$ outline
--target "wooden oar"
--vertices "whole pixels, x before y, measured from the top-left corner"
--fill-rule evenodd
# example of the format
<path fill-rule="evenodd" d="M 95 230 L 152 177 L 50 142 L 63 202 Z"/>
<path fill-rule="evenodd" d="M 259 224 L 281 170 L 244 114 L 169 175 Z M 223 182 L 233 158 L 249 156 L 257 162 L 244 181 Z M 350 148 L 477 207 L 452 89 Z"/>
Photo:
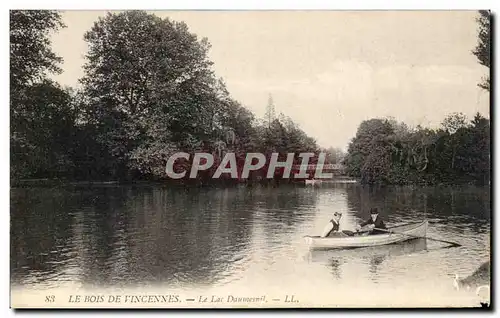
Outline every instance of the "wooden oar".
<path fill-rule="evenodd" d="M 348 236 L 355 236 L 356 234 L 360 234 L 364 233 L 369 232 L 368 230 L 364 231 L 358 231 L 343 230 L 338 232 L 338 233 L 342 233 Z M 308 235 L 304 235 L 303 238 L 308 237 L 314 238 L 318 238 L 321 236 L 315 235 L 317 236 Z"/>
<path fill-rule="evenodd" d="M 363 230 L 357 231 L 343 230 L 338 233 L 342 233 L 348 236 L 354 236 L 369 232 L 371 229 L 369 230 Z M 321 237 L 317 235 L 316 236 L 308 235 L 304 235 L 303 238 L 308 237 L 317 238 Z"/>
<path fill-rule="evenodd" d="M 374 228 L 374 230 L 376 230 L 380 231 L 394 234 L 398 234 L 407 236 L 415 238 L 423 238 L 431 240 L 449 244 L 455 246 L 461 246 L 461 244 L 454 242 L 443 240 L 441 240 L 425 236 L 421 236 L 413 235 L 405 233 L 400 232 L 396 232 L 389 230 L 377 228 Z"/>
<path fill-rule="evenodd" d="M 357 231 L 343 230 L 342 232 L 345 234 L 349 236 L 356 236 L 361 235 L 365 233 L 367 233 L 371 231 L 371 229 L 369 230 L 361 230 Z"/>

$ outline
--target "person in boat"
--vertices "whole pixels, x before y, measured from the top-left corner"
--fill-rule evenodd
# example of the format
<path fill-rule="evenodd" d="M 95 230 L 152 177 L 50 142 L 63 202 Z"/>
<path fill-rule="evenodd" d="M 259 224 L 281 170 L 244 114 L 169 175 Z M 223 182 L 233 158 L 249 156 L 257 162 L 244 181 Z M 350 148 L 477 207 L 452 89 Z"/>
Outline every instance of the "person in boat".
<path fill-rule="evenodd" d="M 321 236 L 322 237 L 329 237 L 338 235 L 340 233 L 340 220 L 343 214 L 339 212 L 335 212 L 332 218 L 325 227 Z"/>
<path fill-rule="evenodd" d="M 379 231 L 374 228 L 381 229 L 387 229 L 387 228 L 382 218 L 380 217 L 378 209 L 376 207 L 370 209 L 370 218 L 364 222 L 362 224 L 358 225 L 356 229 L 359 231 L 361 228 L 366 227 L 370 229 L 370 234 L 383 234 L 387 232 L 383 231 Z"/>

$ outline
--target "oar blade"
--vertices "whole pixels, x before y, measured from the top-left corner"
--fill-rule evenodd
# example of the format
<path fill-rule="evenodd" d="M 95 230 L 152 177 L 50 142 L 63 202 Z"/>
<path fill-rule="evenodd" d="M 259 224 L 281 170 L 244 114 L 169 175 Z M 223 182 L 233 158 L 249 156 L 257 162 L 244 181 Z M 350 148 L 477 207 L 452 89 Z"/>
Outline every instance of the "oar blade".
<path fill-rule="evenodd" d="M 454 247 L 458 247 L 462 245 L 460 244 L 455 242 L 437 239 L 430 237 L 425 236 L 421 236 L 413 235 L 401 232 L 397 232 L 385 229 L 374 228 L 374 230 L 378 230 L 384 232 L 395 234 L 405 235 L 411 237 L 418 238 L 422 238 L 440 242 L 452 245 Z"/>

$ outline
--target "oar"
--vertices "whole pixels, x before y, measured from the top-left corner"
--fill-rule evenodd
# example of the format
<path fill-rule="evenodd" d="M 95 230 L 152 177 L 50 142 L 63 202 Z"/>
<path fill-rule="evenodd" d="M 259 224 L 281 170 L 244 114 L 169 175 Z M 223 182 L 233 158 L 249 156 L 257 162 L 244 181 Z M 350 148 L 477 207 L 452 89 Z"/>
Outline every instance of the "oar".
<path fill-rule="evenodd" d="M 349 236 L 353 236 L 369 232 L 371 231 L 371 229 L 369 230 L 361 230 L 355 231 L 345 230 L 341 231 L 345 234 Z"/>
<path fill-rule="evenodd" d="M 370 231 L 366 230 L 368 231 L 353 231 L 347 230 L 343 230 L 339 232 L 342 233 L 348 236 L 355 236 L 356 234 L 360 234 L 365 233 Z M 304 235 L 303 238 L 309 237 L 314 238 L 318 238 L 321 236 L 315 235 L 317 236 L 308 235 Z"/>
<path fill-rule="evenodd" d="M 400 232 L 396 232 L 389 230 L 377 228 L 374 228 L 374 230 L 376 230 L 394 234 L 398 234 L 407 236 L 415 238 L 423 238 L 431 240 L 449 244 L 455 246 L 461 246 L 461 244 L 454 242 L 443 240 L 441 240 L 425 236 L 421 236 L 413 235 L 405 233 Z"/>

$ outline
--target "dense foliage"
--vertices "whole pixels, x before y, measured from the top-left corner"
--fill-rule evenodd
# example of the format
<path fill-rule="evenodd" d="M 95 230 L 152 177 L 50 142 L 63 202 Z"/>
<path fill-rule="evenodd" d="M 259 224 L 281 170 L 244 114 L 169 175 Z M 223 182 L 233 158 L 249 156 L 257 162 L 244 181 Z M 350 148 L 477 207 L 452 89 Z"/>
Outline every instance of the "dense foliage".
<path fill-rule="evenodd" d="M 57 13 L 46 11 L 13 11 L 11 21 L 11 63 L 13 88 L 11 92 L 12 100 L 12 173 L 14 178 L 48 177 L 92 180 L 125 179 L 131 180 L 164 178 L 166 159 L 175 152 L 209 152 L 215 156 L 214 170 L 227 152 L 235 152 L 240 164 L 248 152 L 278 153 L 318 151 L 317 143 L 299 128 L 294 122 L 282 115 L 276 118 L 271 98 L 266 118 L 259 122 L 252 113 L 231 97 L 222 79 L 216 77 L 211 68 L 212 62 L 207 58 L 210 45 L 206 39 L 199 39 L 189 31 L 185 23 L 172 21 L 139 11 L 108 14 L 97 21 L 84 37 L 89 47 L 84 67 L 85 75 L 80 80 L 83 88 L 77 92 L 63 89 L 46 79 L 46 73 L 59 70 L 57 64 L 61 60 L 51 50 L 47 34 L 63 26 Z M 200 181 L 206 181 L 213 171 L 200 172 Z M 24 50 L 33 46 L 33 52 Z"/>
<path fill-rule="evenodd" d="M 18 178 L 27 177 L 53 176 L 62 170 L 67 169 L 71 166 L 69 155 L 69 136 L 73 135 L 75 118 L 70 90 L 63 89 L 57 84 L 47 79 L 47 73 L 62 71 L 57 64 L 62 60 L 50 50 L 50 32 L 55 31 L 64 26 L 58 13 L 49 11 L 34 11 L 11 11 L 10 20 L 10 113 L 11 175 Z"/>
<path fill-rule="evenodd" d="M 488 184 L 490 177 L 490 121 L 477 113 L 473 120 L 468 122 L 463 114 L 452 114 L 443 121 L 441 128 L 437 129 L 424 128 L 419 126 L 413 129 L 404 124 L 391 119 L 374 119 L 363 121 L 359 127 L 356 135 L 349 144 L 348 153 L 344 161 L 349 175 L 360 179 L 362 183 L 377 184 L 418 184 L 463 183 Z"/>
<path fill-rule="evenodd" d="M 433 130 L 419 127 L 412 129 L 393 120 L 375 119 L 362 122 L 346 156 L 340 149 L 320 149 L 314 140 L 283 114 L 276 115 L 273 99 L 269 98 L 265 117 L 260 120 L 230 95 L 223 80 L 214 74 L 208 55 L 211 46 L 206 38 L 200 39 L 190 31 L 185 23 L 163 19 L 143 11 L 129 11 L 109 14 L 97 20 L 84 36 L 88 46 L 80 90 L 65 88 L 48 79 L 48 74 L 61 72 L 59 64 L 62 60 L 51 49 L 50 34 L 64 27 L 59 14 L 53 11 L 13 10 L 10 16 L 11 179 L 16 180 L 30 178 L 52 178 L 80 180 L 153 180 L 165 178 L 165 162 L 174 152 L 208 152 L 213 154 L 215 161 L 213 168 L 198 174 L 197 183 L 215 182 L 210 178 L 226 153 L 235 153 L 240 172 L 246 154 L 253 152 L 264 153 L 268 159 L 273 152 L 280 152 L 279 160 L 284 161 L 287 153 L 327 151 L 327 163 L 346 162 L 348 174 L 367 183 L 419 183 L 464 182 L 485 183 L 489 181 L 489 153 L 490 135 L 489 121 L 479 115 L 469 122 L 462 116 L 455 114 L 446 119 L 441 129 Z M 474 53 L 482 64 L 489 67 L 489 16 L 481 11 L 479 43 Z M 251 174 L 250 181 L 264 178 L 268 165 Z M 189 160 L 176 165 L 188 168 L 193 163 Z M 278 168 L 274 179 L 280 179 Z M 301 163 L 297 154 L 294 163 Z M 231 177 L 223 174 L 222 181 Z M 483 86 L 490 87 L 488 79 Z"/>

